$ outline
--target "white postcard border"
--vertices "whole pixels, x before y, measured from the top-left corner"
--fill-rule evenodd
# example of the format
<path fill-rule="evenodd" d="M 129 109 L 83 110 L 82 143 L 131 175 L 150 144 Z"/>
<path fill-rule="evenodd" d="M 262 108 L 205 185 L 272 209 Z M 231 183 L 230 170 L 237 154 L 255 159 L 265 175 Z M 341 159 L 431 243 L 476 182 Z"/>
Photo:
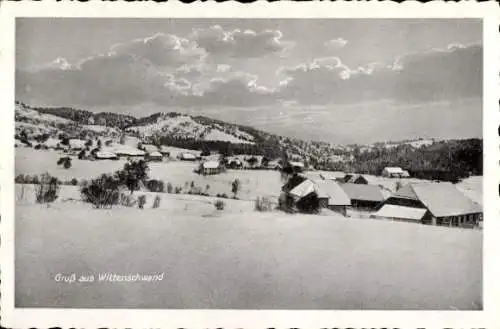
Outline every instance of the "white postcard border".
<path fill-rule="evenodd" d="M 424 4 L 409 2 L 401 4 L 383 2 L 357 3 L 350 2 L 320 3 L 257 3 L 246 5 L 234 2 L 185 4 L 178 2 L 161 3 L 147 2 L 132 3 L 99 1 L 23 2 L 4 2 L 0 7 L 0 68 L 1 104 L 0 136 L 1 158 L 0 162 L 1 178 L 1 265 L 1 322 L 3 326 L 16 328 L 39 327 L 82 327 L 87 328 L 108 327 L 226 328 L 345 328 L 349 327 L 470 328 L 492 328 L 500 326 L 500 319 L 494 310 L 500 309 L 500 258 L 498 254 L 500 243 L 497 235 L 500 231 L 500 204 L 498 199 L 500 176 L 499 165 L 500 155 L 498 129 L 500 123 L 499 98 L 500 47 L 498 41 L 499 31 L 498 6 L 494 3 L 477 3 L 473 2 L 451 3 L 436 2 Z M 484 73 L 483 83 L 484 199 L 483 297 L 484 311 L 282 311 L 184 310 L 125 310 L 89 309 L 14 309 L 14 149 L 13 145 L 14 119 L 15 17 L 55 17 L 180 17 L 304 18 L 483 18 Z"/>

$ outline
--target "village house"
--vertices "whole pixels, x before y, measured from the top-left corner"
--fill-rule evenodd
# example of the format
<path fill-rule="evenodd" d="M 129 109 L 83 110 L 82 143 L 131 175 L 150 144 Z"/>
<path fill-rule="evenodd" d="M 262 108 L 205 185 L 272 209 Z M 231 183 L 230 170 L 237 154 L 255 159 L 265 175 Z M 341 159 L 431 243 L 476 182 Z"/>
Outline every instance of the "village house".
<path fill-rule="evenodd" d="M 377 186 L 378 185 L 362 184 L 346 183 L 341 185 L 342 188 L 346 193 L 350 199 L 352 207 L 361 209 L 366 210 L 375 210 L 385 199 L 385 197 L 381 187 Z"/>
<path fill-rule="evenodd" d="M 210 175 L 219 174 L 224 171 L 224 166 L 218 161 L 204 161 L 200 166 L 200 173 L 204 175 Z"/>
<path fill-rule="evenodd" d="M 166 146 L 162 145 L 161 145 L 159 149 L 159 151 L 162 155 L 164 157 L 170 157 L 170 152 L 168 148 Z"/>
<path fill-rule="evenodd" d="M 402 168 L 398 167 L 385 167 L 382 172 L 382 176 L 392 178 L 403 178 L 408 177 L 410 176 L 408 172 L 409 171 L 404 171 Z"/>
<path fill-rule="evenodd" d="M 119 158 L 115 153 L 106 151 L 97 151 L 95 154 L 95 159 L 98 160 L 118 160 Z"/>
<path fill-rule="evenodd" d="M 339 181 L 337 180 L 341 180 L 347 175 L 343 172 L 337 171 L 334 171 L 330 172 L 321 172 L 320 175 L 322 179 L 329 180 L 334 180 Z"/>
<path fill-rule="evenodd" d="M 266 167 L 268 169 L 277 170 L 281 170 L 282 168 L 281 163 L 280 165 L 279 161 L 272 161 L 268 162 L 268 163 Z"/>
<path fill-rule="evenodd" d="M 483 214 L 482 206 L 475 202 L 460 191 L 452 183 L 410 183 L 401 188 L 385 201 L 380 209 L 375 216 L 398 220 L 416 222 L 426 224 L 450 226 L 472 227 L 481 223 Z"/>
<path fill-rule="evenodd" d="M 318 195 L 320 208 L 327 208 L 333 211 L 340 213 L 344 216 L 346 216 L 347 207 L 351 206 L 351 201 L 349 197 L 336 181 L 332 180 L 316 180 L 315 183 L 317 187 L 317 193 Z"/>
<path fill-rule="evenodd" d="M 162 161 L 163 159 L 163 154 L 158 151 L 151 151 L 153 152 L 148 152 L 146 155 L 146 159 L 149 161 Z"/>
<path fill-rule="evenodd" d="M 158 147 L 156 145 L 150 144 L 142 144 L 140 149 L 146 152 L 146 153 L 150 153 L 159 151 Z"/>
<path fill-rule="evenodd" d="M 309 179 L 303 175 L 294 175 L 282 188 L 282 194 L 280 197 L 280 203 L 295 207 L 298 211 L 305 212 L 313 212 L 322 208 L 326 208 L 340 213 L 346 216 L 346 208 L 351 204 L 349 199 L 346 194 L 335 181 L 327 180 L 313 180 Z"/>
<path fill-rule="evenodd" d="M 294 171 L 299 172 L 303 171 L 305 168 L 305 166 L 303 162 L 297 161 L 289 161 L 289 165 L 293 168 Z"/>
<path fill-rule="evenodd" d="M 134 157 L 132 158 L 140 157 L 144 157 L 146 153 L 143 151 L 138 149 L 128 148 L 125 148 L 117 150 L 114 153 L 120 157 Z"/>
<path fill-rule="evenodd" d="M 187 152 L 183 152 L 178 155 L 178 159 L 182 161 L 196 161 L 197 159 L 197 158 L 194 154 Z"/>

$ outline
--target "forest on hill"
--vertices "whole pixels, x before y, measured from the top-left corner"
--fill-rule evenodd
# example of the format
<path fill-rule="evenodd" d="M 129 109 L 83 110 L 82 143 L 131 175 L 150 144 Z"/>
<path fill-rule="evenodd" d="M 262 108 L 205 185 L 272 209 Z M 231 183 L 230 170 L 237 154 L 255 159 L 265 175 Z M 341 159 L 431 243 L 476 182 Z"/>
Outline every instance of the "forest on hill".
<path fill-rule="evenodd" d="M 287 158 L 291 160 L 304 161 L 307 166 L 322 170 L 334 170 L 379 175 L 385 166 L 397 166 L 409 171 L 413 177 L 454 181 L 470 175 L 483 175 L 483 140 L 475 138 L 471 139 L 435 141 L 429 145 L 414 146 L 405 142 L 391 142 L 391 148 L 385 143 L 377 143 L 367 146 L 362 145 L 336 146 L 326 142 L 306 141 L 294 138 L 281 136 L 261 131 L 252 127 L 230 123 L 201 116 L 190 116 L 194 121 L 204 126 L 221 128 L 228 131 L 237 130 L 248 134 L 247 138 L 251 138 L 252 143 L 236 143 L 225 141 L 194 139 L 166 133 L 145 138 L 145 142 L 195 150 L 215 152 L 225 156 L 244 154 L 261 155 L 269 159 Z M 71 120 L 77 125 L 99 125 L 121 129 L 136 125 L 155 124 L 159 117 L 174 118 L 182 114 L 173 112 L 169 113 L 156 113 L 140 119 L 130 115 L 104 112 L 96 113 L 90 111 L 70 108 L 53 108 L 27 107 L 39 112 L 53 115 Z"/>

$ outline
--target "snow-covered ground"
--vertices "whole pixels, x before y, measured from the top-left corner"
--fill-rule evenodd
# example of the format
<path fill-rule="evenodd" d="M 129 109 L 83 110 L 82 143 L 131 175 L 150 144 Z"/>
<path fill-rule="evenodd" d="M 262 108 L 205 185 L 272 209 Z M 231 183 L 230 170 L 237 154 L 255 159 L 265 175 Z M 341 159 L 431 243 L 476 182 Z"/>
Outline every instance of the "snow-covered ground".
<path fill-rule="evenodd" d="M 185 115 L 173 116 L 164 116 L 160 116 L 155 123 L 144 125 L 133 126 L 126 129 L 128 131 L 133 131 L 140 134 L 142 136 L 151 136 L 157 133 L 167 134 L 185 138 L 191 138 L 215 141 L 226 141 L 236 143 L 253 143 L 245 139 L 253 139 L 252 136 L 236 129 L 234 129 L 233 134 L 225 133 L 220 125 L 215 126 L 219 128 L 211 128 L 195 121 L 189 116 Z"/>
<path fill-rule="evenodd" d="M 71 121 L 54 115 L 42 113 L 38 112 L 38 111 L 27 108 L 19 104 L 16 104 L 15 109 L 16 118 L 21 118 L 24 120 L 32 121 L 34 123 L 39 123 L 41 122 L 53 124 L 59 123 L 66 124 L 70 123 Z"/>
<path fill-rule="evenodd" d="M 243 140 L 217 129 L 213 129 L 202 139 L 209 141 L 209 140 L 214 141 L 225 141 L 233 143 L 240 143 L 253 144 L 253 142 L 248 142 L 250 141 Z"/>
<path fill-rule="evenodd" d="M 115 208 L 108 210 L 97 210 L 78 201 L 62 200 L 75 197 L 76 188 L 62 187 L 62 198 L 49 206 L 17 201 L 16 213 L 16 255 L 16 307 L 84 307 L 264 309 L 463 309 L 480 309 L 482 304 L 482 231 L 455 229 L 367 219 L 345 218 L 338 216 L 290 215 L 278 212 L 261 213 L 252 211 L 252 202 L 228 200 L 226 209 L 218 212 L 213 206 L 214 198 L 163 194 L 160 209 Z M 96 276 L 100 273 L 133 274 L 164 274 L 163 280 L 155 282 L 116 283 L 61 283 L 54 280 L 56 273 Z"/>
<path fill-rule="evenodd" d="M 242 199 L 253 200 L 258 196 L 271 196 L 275 197 L 279 195 L 282 183 L 279 172 L 271 170 L 229 170 L 224 173 L 216 175 L 199 175 L 193 172 L 199 167 L 199 162 L 171 161 L 149 163 L 149 178 L 163 180 L 165 184 L 171 183 L 175 189 L 177 185 L 185 190 L 190 190 L 187 186 L 193 182 L 198 187 L 212 195 L 224 193 L 232 197 L 231 184 L 236 178 L 240 180 L 241 188 L 237 196 Z M 72 158 L 72 168 L 66 169 L 57 165 L 57 161 L 63 154 L 52 150 L 36 150 L 29 148 L 17 148 L 15 156 L 15 174 L 39 175 L 47 172 L 63 181 L 68 181 L 73 178 L 90 180 L 97 177 L 103 173 L 112 173 L 122 168 L 127 160 L 102 160 L 96 161 L 80 160 L 75 157 Z M 209 190 L 205 189 L 209 184 Z"/>

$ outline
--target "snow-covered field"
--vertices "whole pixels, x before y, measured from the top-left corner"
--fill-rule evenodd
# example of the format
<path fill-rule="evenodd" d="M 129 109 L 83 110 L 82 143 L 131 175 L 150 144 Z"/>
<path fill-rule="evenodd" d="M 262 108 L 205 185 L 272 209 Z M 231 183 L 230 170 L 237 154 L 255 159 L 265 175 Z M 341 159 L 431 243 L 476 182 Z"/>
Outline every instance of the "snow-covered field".
<path fill-rule="evenodd" d="M 226 209 L 217 212 L 213 206 L 214 198 L 194 196 L 162 194 L 162 205 L 159 209 L 115 208 L 108 210 L 97 210 L 77 201 L 61 201 L 77 195 L 75 187 L 62 187 L 60 199 L 49 206 L 17 201 L 16 216 L 16 299 L 17 307 L 101 307 L 157 308 L 312 309 L 478 309 L 482 307 L 482 231 L 444 228 L 368 219 L 343 218 L 337 215 L 290 215 L 277 212 L 261 213 L 252 211 L 252 202 L 226 200 Z M 108 272 L 122 275 L 135 274 L 164 274 L 162 281 L 126 283 L 122 282 L 64 283 L 53 280 L 57 274 L 96 275 Z"/>
<path fill-rule="evenodd" d="M 231 184 L 237 177 L 241 183 L 241 189 L 237 196 L 242 199 L 253 200 L 258 196 L 278 196 L 282 185 L 279 172 L 271 170 L 229 170 L 223 174 L 206 176 L 195 174 L 194 170 L 199 166 L 198 162 L 171 161 L 149 163 L 149 178 L 161 180 L 166 184 L 170 182 L 174 187 L 179 186 L 184 188 L 187 182 L 188 186 L 193 182 L 204 191 L 209 184 L 208 193 L 212 195 L 224 193 L 232 197 Z M 87 180 L 98 177 L 101 173 L 111 173 L 123 168 L 126 160 L 105 160 L 95 161 L 72 159 L 72 165 L 71 169 L 65 169 L 61 166 L 57 166 L 57 161 L 62 153 L 50 150 L 34 150 L 30 148 L 16 148 L 16 156 L 15 175 L 23 174 L 38 175 L 47 172 L 63 181 L 68 181 L 73 178 Z"/>

